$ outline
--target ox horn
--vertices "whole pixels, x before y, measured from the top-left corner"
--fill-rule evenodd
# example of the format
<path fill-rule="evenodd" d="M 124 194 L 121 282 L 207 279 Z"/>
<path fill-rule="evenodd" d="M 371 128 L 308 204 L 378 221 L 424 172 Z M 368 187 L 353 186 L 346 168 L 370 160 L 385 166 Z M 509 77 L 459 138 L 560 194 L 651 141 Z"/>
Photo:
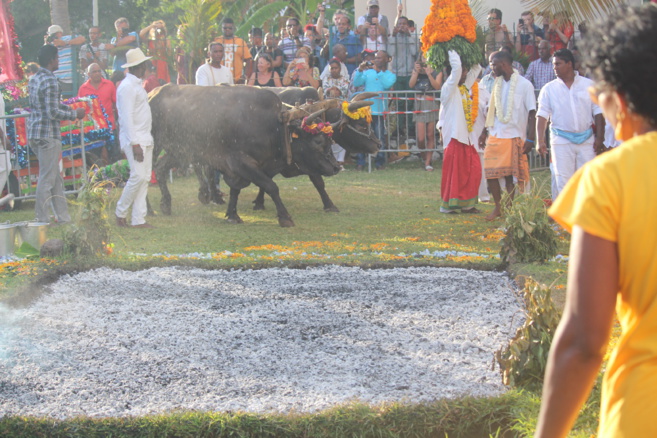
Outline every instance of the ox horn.
<path fill-rule="evenodd" d="M 301 119 L 310 113 L 311 115 L 319 111 L 320 113 L 333 108 L 337 108 L 340 104 L 337 99 L 328 99 L 330 100 L 325 100 L 311 104 L 305 104 L 298 108 L 293 108 L 289 110 L 284 111 L 283 120 L 287 123 L 294 120 Z"/>
<path fill-rule="evenodd" d="M 323 101 L 325 97 L 324 94 L 323 87 L 321 87 L 317 90 L 318 92 L 319 101 Z"/>
<path fill-rule="evenodd" d="M 369 92 L 364 92 L 356 95 L 352 98 L 351 102 L 354 102 L 361 101 L 365 99 L 370 99 L 379 96 L 379 93 Z"/>
<path fill-rule="evenodd" d="M 369 106 L 373 105 L 374 102 L 370 101 L 353 101 L 349 103 L 348 107 L 348 111 L 350 112 L 354 112 L 363 107 Z"/>
<path fill-rule="evenodd" d="M 314 119 L 319 117 L 325 112 L 329 109 L 328 108 L 324 108 L 314 112 L 307 117 L 308 123 L 311 124 Z"/>

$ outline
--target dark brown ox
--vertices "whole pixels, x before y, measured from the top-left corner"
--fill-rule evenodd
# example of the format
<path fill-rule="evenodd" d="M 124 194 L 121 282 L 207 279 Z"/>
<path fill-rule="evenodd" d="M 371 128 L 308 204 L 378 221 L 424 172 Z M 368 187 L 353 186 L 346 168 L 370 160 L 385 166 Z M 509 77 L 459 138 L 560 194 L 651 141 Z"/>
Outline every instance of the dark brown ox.
<path fill-rule="evenodd" d="M 197 168 L 205 166 L 220 170 L 230 190 L 230 197 L 226 213 L 227 220 L 232 223 L 243 223 L 237 212 L 238 195 L 242 189 L 253 183 L 266 192 L 275 203 L 280 226 L 287 227 L 295 225 L 280 198 L 278 187 L 271 178 L 287 167 L 297 167 L 305 172 L 331 176 L 338 172 L 339 168 L 330 150 L 331 140 L 324 134 L 310 134 L 301 128 L 302 119 L 308 115 L 308 122 L 318 119 L 328 108 L 338 106 L 338 101 L 326 101 L 296 109 L 284 109 L 279 97 L 274 93 L 265 89 L 244 86 L 224 87 L 205 87 L 190 85 L 179 86 L 170 84 L 153 91 L 148 97 L 153 117 L 152 132 L 157 152 L 163 149 L 167 153 L 157 160 L 155 168 L 162 195 L 161 208 L 164 214 L 171 214 L 171 198 L 166 179 L 167 171 L 175 166 L 193 165 Z"/>
<path fill-rule="evenodd" d="M 334 131 L 332 139 L 349 153 L 363 153 L 370 154 L 375 153 L 379 150 L 381 143 L 372 131 L 369 123 L 364 119 L 351 119 L 345 114 L 341 107 L 329 109 L 326 113 L 326 120 L 332 123 Z M 309 87 L 302 88 L 286 87 L 284 88 L 268 88 L 279 95 L 284 104 L 295 105 L 302 103 L 319 101 L 321 97 L 316 89 Z M 303 172 L 293 168 L 286 168 L 281 173 L 284 177 L 289 178 L 307 174 L 320 196 L 323 204 L 324 212 L 340 212 L 330 198 L 325 188 L 325 183 L 321 174 Z M 348 106 L 348 112 L 354 112 L 365 106 L 371 106 L 373 102 L 365 100 L 378 95 L 377 93 L 361 93 L 354 97 Z M 261 188 L 254 202 L 254 210 L 264 210 L 264 192 Z"/>

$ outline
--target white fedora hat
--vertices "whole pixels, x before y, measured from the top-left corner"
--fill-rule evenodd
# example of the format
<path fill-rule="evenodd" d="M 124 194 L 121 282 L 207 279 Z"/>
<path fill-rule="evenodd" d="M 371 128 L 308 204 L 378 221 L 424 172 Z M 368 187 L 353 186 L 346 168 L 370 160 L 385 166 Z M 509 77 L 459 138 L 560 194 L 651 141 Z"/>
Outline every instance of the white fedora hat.
<path fill-rule="evenodd" d="M 135 66 L 140 64 L 152 58 L 153 57 L 146 57 L 142 50 L 139 48 L 129 50 L 126 54 L 126 63 L 121 66 L 121 68 L 127 68 Z"/>

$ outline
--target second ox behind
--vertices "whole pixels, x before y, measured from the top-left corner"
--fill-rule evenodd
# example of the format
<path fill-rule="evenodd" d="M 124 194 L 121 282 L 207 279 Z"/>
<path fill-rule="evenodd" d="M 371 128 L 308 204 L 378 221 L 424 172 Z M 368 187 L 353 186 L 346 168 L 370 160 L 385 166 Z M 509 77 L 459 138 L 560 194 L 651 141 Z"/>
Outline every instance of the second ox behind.
<path fill-rule="evenodd" d="M 332 176 L 340 170 L 331 152 L 331 140 L 324 132 L 314 133 L 305 128 L 329 108 L 338 106 L 338 101 L 325 101 L 285 110 L 279 97 L 271 91 L 255 87 L 237 86 L 202 87 L 191 85 L 178 86 L 170 84 L 152 91 L 149 101 L 153 117 L 153 136 L 157 153 L 163 149 L 167 153 L 158 159 L 155 168 L 162 195 L 161 208 L 165 214 L 171 214 L 171 199 L 166 180 L 166 174 L 171 167 L 192 164 L 196 167 L 207 166 L 220 170 L 231 192 L 226 214 L 228 222 L 242 223 L 237 211 L 237 202 L 240 190 L 253 183 L 266 192 L 275 203 L 280 227 L 295 226 L 281 199 L 278 187 L 271 178 L 290 166 L 299 168 L 302 173 Z"/>

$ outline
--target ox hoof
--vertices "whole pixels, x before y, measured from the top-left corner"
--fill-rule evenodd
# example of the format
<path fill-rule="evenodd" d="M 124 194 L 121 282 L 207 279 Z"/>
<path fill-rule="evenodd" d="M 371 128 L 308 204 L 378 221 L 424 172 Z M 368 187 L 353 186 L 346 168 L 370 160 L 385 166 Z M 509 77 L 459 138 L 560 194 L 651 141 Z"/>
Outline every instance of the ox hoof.
<path fill-rule="evenodd" d="M 226 221 L 231 224 L 242 224 L 243 222 L 244 221 L 240 218 L 239 217 L 235 218 L 227 218 Z"/>
<path fill-rule="evenodd" d="M 171 206 L 169 205 L 164 204 L 160 204 L 160 207 L 162 214 L 169 216 L 171 215 Z"/>
<path fill-rule="evenodd" d="M 338 208 L 335 206 L 331 206 L 333 207 L 328 207 L 323 210 L 327 213 L 338 213 L 340 212 Z"/>
<path fill-rule="evenodd" d="M 199 192 L 198 195 L 198 200 L 203 204 L 209 204 L 211 199 L 209 193 L 201 192 Z"/>
<path fill-rule="evenodd" d="M 260 204 L 254 203 L 253 210 L 257 211 L 260 210 L 265 210 L 264 202 L 263 204 Z"/>
<path fill-rule="evenodd" d="M 282 227 L 294 227 L 295 225 L 291 218 L 279 218 L 279 225 Z"/>

